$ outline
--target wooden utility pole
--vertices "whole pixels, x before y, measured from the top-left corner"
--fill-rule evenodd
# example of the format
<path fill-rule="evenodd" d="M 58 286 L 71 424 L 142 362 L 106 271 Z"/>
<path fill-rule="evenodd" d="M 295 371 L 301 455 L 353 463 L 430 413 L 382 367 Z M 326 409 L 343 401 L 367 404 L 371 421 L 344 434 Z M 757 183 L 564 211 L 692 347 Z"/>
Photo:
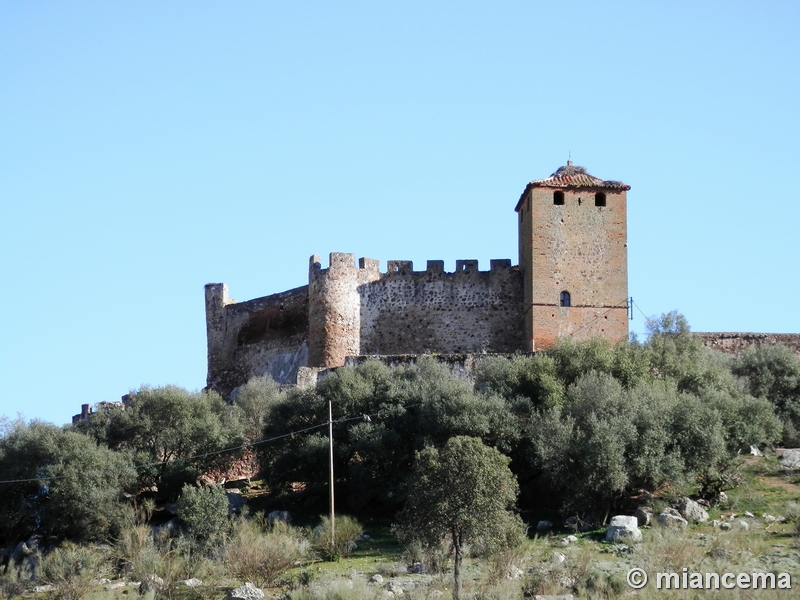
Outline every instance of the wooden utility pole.
<path fill-rule="evenodd" d="M 331 548 L 331 553 L 333 553 L 335 549 L 335 524 L 334 501 L 334 473 L 333 454 L 332 415 L 332 403 L 329 399 L 329 433 L 330 455 L 330 526 L 331 538 L 330 542 Z"/>

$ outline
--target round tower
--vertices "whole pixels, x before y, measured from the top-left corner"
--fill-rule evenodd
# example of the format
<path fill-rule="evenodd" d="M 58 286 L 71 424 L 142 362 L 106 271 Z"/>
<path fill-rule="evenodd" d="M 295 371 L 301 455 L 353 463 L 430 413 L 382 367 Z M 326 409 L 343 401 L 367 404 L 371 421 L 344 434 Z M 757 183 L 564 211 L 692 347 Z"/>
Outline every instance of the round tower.
<path fill-rule="evenodd" d="M 355 264 L 355 255 L 348 253 L 330 253 L 330 268 L 322 270 L 319 257 L 315 255 L 310 258 L 309 287 L 309 351 L 308 364 L 312 367 L 335 367 L 344 365 L 345 357 L 360 354 L 360 318 L 359 271 Z"/>

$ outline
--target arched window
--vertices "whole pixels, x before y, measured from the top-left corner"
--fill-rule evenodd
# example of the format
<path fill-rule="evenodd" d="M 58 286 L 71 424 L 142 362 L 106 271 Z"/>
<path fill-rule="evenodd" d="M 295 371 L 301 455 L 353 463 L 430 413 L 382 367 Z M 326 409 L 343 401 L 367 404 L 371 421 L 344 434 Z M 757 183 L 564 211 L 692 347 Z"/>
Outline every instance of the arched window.
<path fill-rule="evenodd" d="M 560 306 L 563 307 L 570 307 L 571 305 L 571 300 L 570 293 L 566 291 L 562 291 L 560 295 Z"/>
<path fill-rule="evenodd" d="M 556 205 L 564 205 L 564 192 L 562 191 L 555 191 L 553 195 L 553 204 Z"/>
<path fill-rule="evenodd" d="M 597 192 L 595 195 L 595 206 L 599 206 L 603 207 L 606 206 L 606 194 L 602 192 Z"/>

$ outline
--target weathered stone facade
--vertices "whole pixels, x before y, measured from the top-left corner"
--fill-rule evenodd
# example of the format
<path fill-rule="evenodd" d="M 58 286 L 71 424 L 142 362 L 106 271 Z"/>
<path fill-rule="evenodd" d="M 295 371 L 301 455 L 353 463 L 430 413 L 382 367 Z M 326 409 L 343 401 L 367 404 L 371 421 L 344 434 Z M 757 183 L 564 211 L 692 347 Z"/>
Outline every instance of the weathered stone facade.
<path fill-rule="evenodd" d="M 595 178 L 570 162 L 548 178 L 529 182 L 517 204 L 519 231 L 519 265 L 514 267 L 508 259 L 492 260 L 488 271 L 479 271 L 478 260 L 458 260 L 454 272 L 445 272 L 443 261 L 428 261 L 426 270 L 414 271 L 411 261 L 388 261 L 387 272 L 380 272 L 378 260 L 361 258 L 357 265 L 353 253 L 331 253 L 328 269 L 317 255 L 311 256 L 308 286 L 240 303 L 230 300 L 225 284 L 207 284 L 208 386 L 226 395 L 253 376 L 269 374 L 280 383 L 296 383 L 299 368 L 322 369 L 344 365 L 348 357 L 376 355 L 509 353 L 545 349 L 563 335 L 581 339 L 601 334 L 616 343 L 628 336 L 627 301 L 626 184 Z"/>

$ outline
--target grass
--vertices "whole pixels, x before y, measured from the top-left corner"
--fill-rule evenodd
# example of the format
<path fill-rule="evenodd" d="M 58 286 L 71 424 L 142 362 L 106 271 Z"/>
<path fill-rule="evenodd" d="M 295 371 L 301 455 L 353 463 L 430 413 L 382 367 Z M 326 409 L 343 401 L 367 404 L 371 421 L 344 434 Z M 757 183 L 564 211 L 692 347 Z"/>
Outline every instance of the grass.
<path fill-rule="evenodd" d="M 685 567 L 695 572 L 791 572 L 794 586 L 800 585 L 800 533 L 795 522 L 770 523 L 761 518 L 765 514 L 780 516 L 791 514 L 791 505 L 795 504 L 796 519 L 800 522 L 800 487 L 798 477 L 776 470 L 773 460 L 748 458 L 741 467 L 741 486 L 728 492 L 729 506 L 710 510 L 711 519 L 728 520 L 735 513 L 738 519 L 746 510 L 756 515 L 755 519 L 746 519 L 750 527 L 748 531 L 723 531 L 709 523 L 691 526 L 682 532 L 664 531 L 657 527 L 643 529 L 643 542 L 631 552 L 602 541 L 602 530 L 577 534 L 578 542 L 563 548 L 557 543 L 570 532 L 560 529 L 533 536 L 518 551 L 492 559 L 466 559 L 464 572 L 464 598 L 471 600 L 506 600 L 521 598 L 524 594 L 571 594 L 589 600 L 634 597 L 644 600 L 659 598 L 723 598 L 735 600 L 750 598 L 788 598 L 792 593 L 785 590 L 764 591 L 728 590 L 720 593 L 657 590 L 653 585 L 632 594 L 625 580 L 628 569 L 639 566 L 651 573 L 668 571 L 679 572 Z M 448 599 L 452 589 L 452 562 L 442 574 L 429 575 L 408 574 L 404 549 L 393 536 L 390 520 L 370 519 L 362 522 L 367 538 L 360 540 L 351 555 L 335 562 L 313 557 L 289 570 L 277 586 L 264 589 L 267 600 L 287 598 L 294 600 L 370 600 L 384 597 L 386 584 L 391 581 L 403 587 L 406 600 Z M 213 576 L 204 589 L 193 590 L 179 586 L 170 590 L 171 597 L 181 600 L 217 599 L 244 582 L 226 574 Z M 122 600 L 138 598 L 135 587 L 112 591 L 97 586 L 84 596 L 89 600 Z M 522 571 L 520 579 L 507 579 L 512 566 Z M 308 522 L 299 523 L 312 529 L 320 520 L 309 515 Z M 384 579 L 382 584 L 370 583 L 368 578 L 379 573 Z M 563 565 L 553 559 L 556 552 L 565 555 Z M 11 592 L 16 584 L 9 580 L 6 590 Z"/>

